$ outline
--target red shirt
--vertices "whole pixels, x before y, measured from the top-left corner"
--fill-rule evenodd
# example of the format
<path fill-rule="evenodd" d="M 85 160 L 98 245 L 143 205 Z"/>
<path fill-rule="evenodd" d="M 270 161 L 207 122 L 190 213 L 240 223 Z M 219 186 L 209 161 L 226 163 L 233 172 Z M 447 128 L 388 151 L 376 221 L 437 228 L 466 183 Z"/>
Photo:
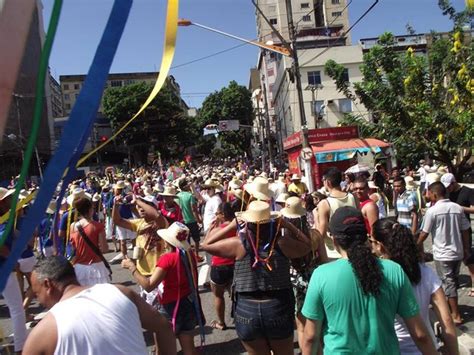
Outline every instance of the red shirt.
<path fill-rule="evenodd" d="M 97 255 L 87 244 L 77 229 L 73 231 L 71 225 L 71 231 L 70 236 L 71 244 L 75 247 L 76 251 L 76 257 L 74 263 L 79 264 L 87 265 L 100 262 L 101 260 Z M 91 221 L 90 223 L 82 227 L 85 233 L 95 246 L 99 247 L 99 236 L 104 230 L 104 224 L 96 221 Z"/>
<path fill-rule="evenodd" d="M 211 261 L 211 265 L 213 266 L 217 266 L 234 265 L 235 261 L 234 259 L 225 258 L 216 256 L 212 256 Z M 230 230 L 226 236 L 226 238 L 236 237 L 237 236 L 236 231 L 231 231 Z M 229 222 L 224 222 L 226 223 L 223 223 L 218 227 L 223 228 L 227 226 Z"/>
<path fill-rule="evenodd" d="M 181 209 L 179 205 L 175 202 L 174 202 L 172 207 L 167 206 L 165 201 L 160 201 L 158 205 L 158 208 L 161 213 L 168 221 L 171 225 L 174 222 L 183 222 L 183 217 Z"/>
<path fill-rule="evenodd" d="M 370 236 L 371 233 L 371 226 L 368 219 L 364 217 L 364 220 L 367 231 Z M 368 200 L 362 201 L 360 203 L 360 211 L 366 205 L 372 203 L 370 202 L 375 203 L 370 199 L 366 199 Z"/>
<path fill-rule="evenodd" d="M 189 295 L 191 291 L 184 264 L 179 259 L 175 251 L 161 255 L 157 262 L 156 266 L 162 269 L 166 270 L 166 275 L 163 281 L 163 294 L 161 298 L 161 303 L 166 304 L 178 301 L 178 290 L 180 290 L 180 297 L 182 298 Z M 178 284 L 178 259 L 181 264 L 180 267 L 180 280 Z"/>

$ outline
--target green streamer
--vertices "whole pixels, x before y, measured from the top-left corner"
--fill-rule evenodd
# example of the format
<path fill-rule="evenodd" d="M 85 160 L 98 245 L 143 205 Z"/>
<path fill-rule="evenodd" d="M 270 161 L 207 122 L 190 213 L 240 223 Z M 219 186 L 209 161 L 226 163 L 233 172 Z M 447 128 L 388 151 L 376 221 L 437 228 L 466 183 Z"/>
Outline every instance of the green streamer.
<path fill-rule="evenodd" d="M 15 218 L 18 199 L 20 191 L 25 182 L 28 173 L 34 150 L 37 140 L 40 126 L 43 106 L 46 76 L 48 71 L 48 63 L 57 29 L 63 1 L 61 0 L 55 0 L 49 25 L 43 48 L 41 53 L 35 92 L 35 102 L 32 126 L 24 155 L 24 158 L 19 179 L 16 185 L 15 193 L 13 194 L 8 223 L 0 239 L 0 246 L 3 245 L 13 226 Z"/>

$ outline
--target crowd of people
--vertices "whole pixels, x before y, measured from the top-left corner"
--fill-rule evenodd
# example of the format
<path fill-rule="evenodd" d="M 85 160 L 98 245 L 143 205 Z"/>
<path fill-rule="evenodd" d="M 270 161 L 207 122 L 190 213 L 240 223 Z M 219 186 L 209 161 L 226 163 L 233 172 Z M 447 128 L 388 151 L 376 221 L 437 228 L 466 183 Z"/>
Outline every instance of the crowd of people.
<path fill-rule="evenodd" d="M 199 333 L 203 344 L 205 324 L 217 331 L 229 331 L 225 312 L 231 313 L 238 336 L 248 354 L 294 354 L 294 330 L 301 353 L 414 354 L 459 353 L 455 327 L 463 322 L 458 305 L 458 278 L 462 261 L 466 264 L 474 282 L 474 259 L 469 214 L 474 212 L 474 191 L 457 183 L 455 177 L 443 167 L 432 167 L 421 160 L 419 171 L 392 168 L 389 176 L 383 164 L 376 164 L 373 172 L 345 173 L 333 166 L 323 172 L 321 189 L 309 192 L 305 176 L 286 170 L 259 171 L 240 163 L 220 165 L 207 164 L 133 169 L 126 174 L 109 166 L 103 173 L 92 173 L 69 184 L 65 198 L 52 200 L 2 293 L 13 321 L 15 352 L 28 354 L 147 354 L 142 328 L 154 333 L 154 351 L 161 354 L 176 353 L 176 338 L 184 354 L 196 354 L 195 337 Z M 139 293 L 113 282 L 111 266 L 114 262 L 129 270 L 129 279 L 139 286 Z M 16 217 L 15 228 L 1 248 L 0 267 L 5 261 L 29 207 L 24 205 Z M 34 298 L 50 310 L 28 335 L 24 323 L 35 319 L 28 309 Z M 200 298 L 200 291 L 210 288 L 214 298 L 214 320 L 205 320 Z M 0 187 L 0 215 L 8 213 L 13 190 Z M 441 330 L 436 336 L 429 318 L 429 308 L 434 308 Z M 432 257 L 424 241 L 432 237 L 432 255 L 435 271 L 425 263 Z M 108 261 L 104 255 L 114 250 L 117 255 Z M 0 224 L 1 233 L 7 224 Z"/>

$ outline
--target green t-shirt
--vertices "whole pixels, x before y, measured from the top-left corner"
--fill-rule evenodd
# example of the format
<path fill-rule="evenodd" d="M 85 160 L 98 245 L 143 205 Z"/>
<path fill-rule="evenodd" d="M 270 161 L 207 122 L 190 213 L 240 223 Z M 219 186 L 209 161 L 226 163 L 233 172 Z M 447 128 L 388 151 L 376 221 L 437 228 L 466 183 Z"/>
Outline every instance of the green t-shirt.
<path fill-rule="evenodd" d="M 179 205 L 182 211 L 184 222 L 185 223 L 192 223 L 196 222 L 192 209 L 192 205 L 196 205 L 197 204 L 197 200 L 196 199 L 192 193 L 187 191 L 182 191 L 177 194 L 178 200 Z"/>
<path fill-rule="evenodd" d="M 321 266 L 315 270 L 311 278 L 302 312 L 305 317 L 309 319 L 322 321 L 322 335 L 324 339 L 324 354 L 382 354 L 387 355 L 400 353 L 397 339 L 394 329 L 394 320 L 396 313 L 403 318 L 413 317 L 419 313 L 419 308 L 408 278 L 401 267 L 394 262 L 387 260 L 379 260 L 384 277 L 378 297 L 369 296 L 364 293 L 348 259 L 341 259 Z"/>

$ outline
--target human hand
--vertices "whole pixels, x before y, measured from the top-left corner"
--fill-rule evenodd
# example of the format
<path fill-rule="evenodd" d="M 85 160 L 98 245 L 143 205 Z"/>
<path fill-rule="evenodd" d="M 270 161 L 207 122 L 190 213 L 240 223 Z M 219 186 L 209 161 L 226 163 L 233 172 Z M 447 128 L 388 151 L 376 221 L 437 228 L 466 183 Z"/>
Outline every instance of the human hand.
<path fill-rule="evenodd" d="M 136 266 L 135 265 L 132 260 L 127 258 L 128 259 L 123 259 L 121 263 L 122 268 L 128 269 L 132 269 Z"/>

